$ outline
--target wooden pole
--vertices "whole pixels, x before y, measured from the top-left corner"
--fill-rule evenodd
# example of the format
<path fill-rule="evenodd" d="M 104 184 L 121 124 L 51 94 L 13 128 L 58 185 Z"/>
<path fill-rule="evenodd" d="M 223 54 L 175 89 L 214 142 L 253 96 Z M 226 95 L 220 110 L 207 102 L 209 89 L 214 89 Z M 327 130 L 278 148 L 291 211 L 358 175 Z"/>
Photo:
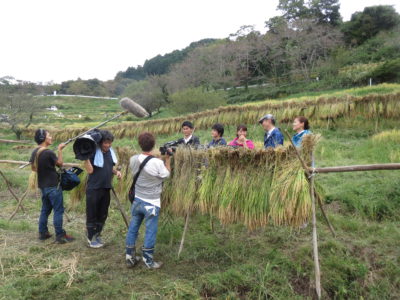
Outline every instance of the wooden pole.
<path fill-rule="evenodd" d="M 9 143 L 24 144 L 33 144 L 33 142 L 32 141 L 22 140 L 14 140 L 0 139 L 0 143 Z"/>
<path fill-rule="evenodd" d="M 324 209 L 323 208 L 323 204 L 321 198 L 317 194 L 314 188 L 314 194 L 316 198 L 318 203 L 321 210 L 321 212 L 334 238 L 335 237 L 336 239 L 336 233 L 326 214 Z"/>
<path fill-rule="evenodd" d="M 287 130 L 284 130 L 285 133 L 292 145 L 295 150 L 296 155 L 300 161 L 308 177 L 308 181 L 310 182 L 310 177 L 315 168 L 311 168 L 307 166 L 305 162 L 302 158 L 299 151 L 295 145 L 294 144 Z M 323 204 L 319 196 L 317 194 L 317 200 L 323 216 L 334 238 L 335 236 L 336 238 L 336 234 L 334 229 L 327 216 L 323 207 Z M 314 187 L 314 197 L 315 195 L 315 189 Z"/>
<path fill-rule="evenodd" d="M 178 258 L 179 258 L 181 253 L 183 249 L 185 238 L 186 233 L 188 228 L 190 214 L 190 210 L 188 210 L 186 215 L 184 229 L 183 231 L 181 240 L 180 245 L 178 252 Z"/>
<path fill-rule="evenodd" d="M 386 170 L 399 170 L 400 168 L 400 163 L 388 163 L 384 164 L 373 164 L 363 165 L 341 166 L 334 167 L 312 168 L 308 168 L 309 171 L 317 173 L 324 173 L 345 172 L 365 171 Z"/>
<path fill-rule="evenodd" d="M 112 191 L 117 204 L 117 206 L 123 218 L 127 228 L 129 228 L 129 223 L 128 218 L 125 213 L 125 212 L 122 207 L 121 202 L 120 202 L 118 197 L 116 193 L 114 188 L 112 187 L 111 189 Z"/>
<path fill-rule="evenodd" d="M 316 207 L 314 183 L 314 174 L 312 174 L 310 180 L 310 190 L 312 202 L 312 220 L 313 232 L 312 237 L 313 251 L 314 261 L 315 273 L 315 277 L 316 291 L 318 299 L 321 299 L 321 285 L 320 281 L 321 277 L 320 272 L 319 258 L 318 249 L 317 230 L 316 219 Z"/>
<path fill-rule="evenodd" d="M 8 189 L 17 202 L 17 203 L 19 202 L 19 198 L 17 196 L 11 188 L 10 182 L 8 180 L 5 176 L 3 172 L 0 169 L 0 174 L 3 178 L 5 182 Z M 25 213 L 25 210 L 23 206 L 21 204 L 21 208 L 24 213 Z"/>
<path fill-rule="evenodd" d="M 28 193 L 29 189 L 29 187 L 28 187 L 24 194 L 23 194 L 19 200 L 19 201 L 16 208 L 12 214 L 11 215 L 9 219 L 9 221 L 12 220 L 15 215 L 20 207 L 21 207 L 22 203 L 23 199 L 24 200 Z"/>
<path fill-rule="evenodd" d="M 0 163 L 10 164 L 14 164 L 23 165 L 29 164 L 29 162 L 24 161 L 8 160 L 0 160 Z M 68 167 L 80 167 L 81 165 L 77 163 L 64 163 L 63 166 Z"/>

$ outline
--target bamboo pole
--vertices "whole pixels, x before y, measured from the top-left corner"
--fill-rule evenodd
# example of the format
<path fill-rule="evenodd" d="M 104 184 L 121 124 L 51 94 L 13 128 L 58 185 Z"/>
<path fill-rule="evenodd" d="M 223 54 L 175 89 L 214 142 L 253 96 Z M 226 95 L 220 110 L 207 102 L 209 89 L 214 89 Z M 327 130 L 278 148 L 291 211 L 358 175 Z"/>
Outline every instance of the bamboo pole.
<path fill-rule="evenodd" d="M 25 161 L 8 160 L 0 160 L 0 165 L 1 163 L 8 164 L 12 164 L 25 165 L 30 163 Z M 81 165 L 77 163 L 64 163 L 63 166 L 68 167 L 80 167 Z"/>
<path fill-rule="evenodd" d="M 388 163 L 384 164 L 374 164 L 362 165 L 340 166 L 332 167 L 312 168 L 308 168 L 309 171 L 317 173 L 324 173 L 345 172 L 367 171 L 384 170 L 399 170 L 400 168 L 400 163 Z"/>
<path fill-rule="evenodd" d="M 0 174 L 3 178 L 5 182 L 8 189 L 14 198 L 16 199 L 17 203 L 19 202 L 19 198 L 17 196 L 11 188 L 10 182 L 8 180 L 5 176 L 3 172 L 0 169 Z M 25 213 L 25 210 L 23 206 L 21 204 L 21 208 L 24 213 Z"/>
<path fill-rule="evenodd" d="M 33 142 L 32 141 L 22 140 L 12 140 L 4 139 L 0 139 L 0 143 L 9 143 L 24 144 L 33 144 Z"/>

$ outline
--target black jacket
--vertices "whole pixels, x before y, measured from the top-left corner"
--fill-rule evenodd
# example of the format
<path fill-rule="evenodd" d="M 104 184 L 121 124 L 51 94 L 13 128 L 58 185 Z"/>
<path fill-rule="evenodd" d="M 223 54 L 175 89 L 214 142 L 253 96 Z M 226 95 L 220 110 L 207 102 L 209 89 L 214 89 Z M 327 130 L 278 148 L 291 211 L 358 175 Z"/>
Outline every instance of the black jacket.
<path fill-rule="evenodd" d="M 179 139 L 177 142 L 178 145 L 183 145 L 196 146 L 200 145 L 200 141 L 198 137 L 196 136 L 192 136 L 190 140 L 186 143 L 185 142 L 184 138 Z"/>

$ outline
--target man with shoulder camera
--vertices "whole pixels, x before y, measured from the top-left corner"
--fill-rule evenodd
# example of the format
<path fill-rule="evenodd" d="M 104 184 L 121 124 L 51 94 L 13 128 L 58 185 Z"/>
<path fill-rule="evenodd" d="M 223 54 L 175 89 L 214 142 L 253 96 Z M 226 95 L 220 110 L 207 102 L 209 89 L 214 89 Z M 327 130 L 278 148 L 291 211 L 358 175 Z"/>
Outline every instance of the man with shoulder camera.
<path fill-rule="evenodd" d="M 131 209 L 132 216 L 126 238 L 126 263 L 129 268 L 134 267 L 141 257 L 136 257 L 136 244 L 139 228 L 144 220 L 146 228 L 142 252 L 142 260 L 149 269 L 157 269 L 162 266 L 162 262 L 156 262 L 153 257 L 158 227 L 158 222 L 161 204 L 160 198 L 162 190 L 163 181 L 170 175 L 170 155 L 164 155 L 165 163 L 160 159 L 156 158 L 152 155 L 152 151 L 155 145 L 155 138 L 151 133 L 145 132 L 139 135 L 138 140 L 142 153 L 138 155 L 134 155 L 130 160 L 130 166 L 133 176 L 136 177 L 136 183 L 134 187 L 134 199 Z"/>
<path fill-rule="evenodd" d="M 114 167 L 117 163 L 117 157 L 111 146 L 114 139 L 114 137 L 111 132 L 102 129 L 101 134 L 102 138 L 97 149 L 90 159 L 86 160 L 84 165 L 87 172 L 89 174 L 86 191 L 86 222 L 88 246 L 91 248 L 100 248 L 104 246 L 104 243 L 101 238 L 101 234 L 108 216 L 108 211 L 110 204 L 110 191 L 112 187 L 112 178 L 115 174 L 119 180 L 122 177 L 120 171 L 114 169 Z"/>

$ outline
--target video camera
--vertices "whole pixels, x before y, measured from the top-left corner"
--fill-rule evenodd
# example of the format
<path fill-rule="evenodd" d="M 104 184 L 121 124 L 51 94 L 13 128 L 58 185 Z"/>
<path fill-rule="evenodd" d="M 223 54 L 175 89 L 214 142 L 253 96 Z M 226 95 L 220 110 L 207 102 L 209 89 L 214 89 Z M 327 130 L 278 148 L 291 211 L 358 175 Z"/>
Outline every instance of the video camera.
<path fill-rule="evenodd" d="M 175 152 L 178 145 L 179 144 L 178 141 L 172 141 L 165 143 L 161 148 L 160 146 L 159 150 L 161 154 L 162 155 L 166 155 L 164 154 L 172 155 L 172 153 L 167 151 L 168 149 L 172 149 L 173 152 Z"/>

